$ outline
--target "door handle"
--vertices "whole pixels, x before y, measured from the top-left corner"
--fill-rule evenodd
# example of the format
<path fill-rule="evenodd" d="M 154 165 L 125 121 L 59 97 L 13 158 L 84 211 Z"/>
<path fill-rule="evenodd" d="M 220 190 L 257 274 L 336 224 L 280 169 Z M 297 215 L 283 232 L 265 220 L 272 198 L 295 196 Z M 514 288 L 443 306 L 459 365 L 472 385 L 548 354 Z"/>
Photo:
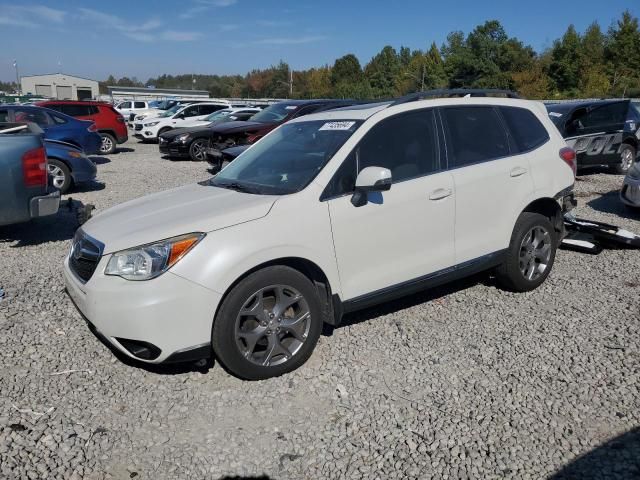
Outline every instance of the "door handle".
<path fill-rule="evenodd" d="M 430 194 L 429 199 L 432 200 L 440 200 L 448 197 L 452 195 L 452 190 L 450 189 L 440 188 L 435 190 Z"/>
<path fill-rule="evenodd" d="M 523 175 L 527 173 L 527 169 L 526 169 L 522 167 L 514 167 L 510 172 L 510 176 L 513 177 L 518 177 Z"/>

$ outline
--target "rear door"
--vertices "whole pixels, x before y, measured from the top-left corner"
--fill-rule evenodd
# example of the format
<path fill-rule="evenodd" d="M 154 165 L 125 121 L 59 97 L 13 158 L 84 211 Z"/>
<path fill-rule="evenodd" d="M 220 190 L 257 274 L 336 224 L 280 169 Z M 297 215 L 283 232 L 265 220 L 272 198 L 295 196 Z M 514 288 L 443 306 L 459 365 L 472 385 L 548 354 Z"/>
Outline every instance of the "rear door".
<path fill-rule="evenodd" d="M 334 175 L 322 198 L 328 202 L 337 262 L 345 301 L 391 287 L 398 287 L 402 284 L 452 266 L 454 261 L 454 209 L 453 180 L 450 172 L 440 169 L 440 149 L 433 109 L 408 111 L 380 120 L 363 138 Z M 370 193 L 367 205 L 356 207 L 350 203 L 357 173 L 369 165 L 391 169 L 393 183 L 389 191 Z"/>
<path fill-rule="evenodd" d="M 595 165 L 610 165 L 620 163 L 619 152 L 629 108 L 629 101 L 619 101 L 590 107 L 576 111 L 567 124 L 567 133 L 571 136 L 565 140 L 577 152 L 578 165 L 582 166 Z"/>
<path fill-rule="evenodd" d="M 507 249 L 514 225 L 514 212 L 534 190 L 527 154 L 514 154 L 509 135 L 498 109 L 492 106 L 467 106 L 441 107 L 440 112 L 446 140 L 447 164 L 452 174 L 455 188 L 455 237 L 456 265 Z"/>

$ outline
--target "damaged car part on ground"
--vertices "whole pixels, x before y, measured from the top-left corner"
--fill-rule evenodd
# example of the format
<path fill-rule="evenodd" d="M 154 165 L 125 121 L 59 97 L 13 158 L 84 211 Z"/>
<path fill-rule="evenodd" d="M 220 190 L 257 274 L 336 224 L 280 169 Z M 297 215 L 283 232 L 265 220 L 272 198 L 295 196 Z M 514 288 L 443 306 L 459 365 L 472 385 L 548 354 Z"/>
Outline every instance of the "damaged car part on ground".
<path fill-rule="evenodd" d="M 452 98 L 425 100 L 413 98 L 313 114 L 287 122 L 256 144 L 212 180 L 141 198 L 98 214 L 78 231 L 64 266 L 66 288 L 79 309 L 108 342 L 126 356 L 154 364 L 195 352 L 209 351 L 235 375 L 249 379 L 267 378 L 294 370 L 311 356 L 324 322 L 336 325 L 344 314 L 480 271 L 494 269 L 499 283 L 509 290 L 526 291 L 536 288 L 549 276 L 563 227 L 562 212 L 571 205 L 576 160 L 539 103 L 513 99 L 479 98 Z M 298 227 L 296 236 L 283 235 L 294 217 Z"/>

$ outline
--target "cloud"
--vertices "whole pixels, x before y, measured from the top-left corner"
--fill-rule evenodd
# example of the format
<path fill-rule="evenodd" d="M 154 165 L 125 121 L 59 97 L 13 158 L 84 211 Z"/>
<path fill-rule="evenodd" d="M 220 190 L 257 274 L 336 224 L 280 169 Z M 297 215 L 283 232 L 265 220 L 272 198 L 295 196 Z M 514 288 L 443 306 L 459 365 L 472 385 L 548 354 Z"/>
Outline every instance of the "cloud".
<path fill-rule="evenodd" d="M 196 40 L 202 36 L 202 33 L 191 31 L 177 31 L 173 30 L 161 31 L 160 28 L 165 24 L 157 18 L 151 18 L 142 23 L 138 24 L 130 23 L 118 16 L 87 8 L 78 8 L 79 18 L 85 21 L 92 22 L 102 29 L 113 29 L 119 32 L 126 37 L 139 42 L 149 43 L 162 40 L 167 41 L 183 42 Z"/>
<path fill-rule="evenodd" d="M 217 7 L 225 7 L 233 5 L 237 3 L 237 0 L 196 0 L 196 2 L 202 4 Z"/>
<path fill-rule="evenodd" d="M 19 5 L 6 5 L 1 7 L 3 12 L 0 16 L 0 24 L 2 25 L 33 28 L 39 26 L 41 22 L 50 23 L 62 23 L 67 15 L 65 11 L 60 10 L 41 5 L 33 5 L 29 6 Z"/>
<path fill-rule="evenodd" d="M 291 25 L 291 22 L 286 21 L 264 20 L 259 20 L 256 22 L 258 26 L 273 28 L 278 27 L 283 27 Z"/>
<path fill-rule="evenodd" d="M 284 37 L 266 38 L 254 41 L 253 43 L 259 45 L 295 45 L 311 43 L 318 42 L 327 38 L 324 36 L 304 36 L 302 37 Z"/>
<path fill-rule="evenodd" d="M 211 8 L 220 7 L 228 7 L 236 4 L 238 0 L 195 0 L 196 6 L 190 8 L 186 10 L 186 11 L 179 15 L 179 18 L 184 19 L 190 19 L 195 17 L 199 14 L 205 12 Z"/>

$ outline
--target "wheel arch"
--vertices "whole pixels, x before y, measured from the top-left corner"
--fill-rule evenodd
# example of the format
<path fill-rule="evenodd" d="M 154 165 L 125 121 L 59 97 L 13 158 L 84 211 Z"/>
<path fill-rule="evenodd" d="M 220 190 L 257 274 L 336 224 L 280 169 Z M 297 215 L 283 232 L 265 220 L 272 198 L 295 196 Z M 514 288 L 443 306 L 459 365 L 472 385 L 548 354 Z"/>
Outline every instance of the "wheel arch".
<path fill-rule="evenodd" d="M 626 144 L 631 146 L 636 149 L 636 153 L 637 153 L 638 145 L 638 138 L 634 136 L 629 136 L 623 140 L 622 143 L 623 145 Z"/>
<path fill-rule="evenodd" d="M 117 139 L 117 135 L 116 134 L 113 130 L 107 129 L 100 129 L 99 128 L 98 133 L 101 133 L 108 134 L 114 137 L 114 139 Z"/>
<path fill-rule="evenodd" d="M 68 159 L 61 158 L 61 157 L 55 154 L 47 154 L 47 159 L 53 159 L 63 163 L 68 168 L 71 173 L 73 171 L 72 166 Z"/>
<path fill-rule="evenodd" d="M 292 256 L 293 257 L 282 257 L 270 260 L 257 265 L 251 268 L 235 279 L 228 287 L 223 294 L 217 306 L 214 318 L 214 324 L 217 317 L 219 309 L 231 291 L 243 280 L 250 275 L 260 270 L 274 266 L 287 266 L 301 273 L 309 279 L 315 286 L 319 296 L 320 301 L 323 307 L 323 321 L 332 325 L 337 325 L 340 320 L 341 314 L 337 314 L 336 309 L 334 310 L 335 296 L 332 292 L 330 283 L 328 278 L 324 271 L 314 262 L 305 258 Z"/>
<path fill-rule="evenodd" d="M 550 220 L 557 232 L 561 232 L 563 229 L 563 220 L 562 211 L 558 202 L 551 198 L 547 197 L 543 197 L 532 201 L 526 206 L 522 212 L 538 213 L 546 217 Z"/>

